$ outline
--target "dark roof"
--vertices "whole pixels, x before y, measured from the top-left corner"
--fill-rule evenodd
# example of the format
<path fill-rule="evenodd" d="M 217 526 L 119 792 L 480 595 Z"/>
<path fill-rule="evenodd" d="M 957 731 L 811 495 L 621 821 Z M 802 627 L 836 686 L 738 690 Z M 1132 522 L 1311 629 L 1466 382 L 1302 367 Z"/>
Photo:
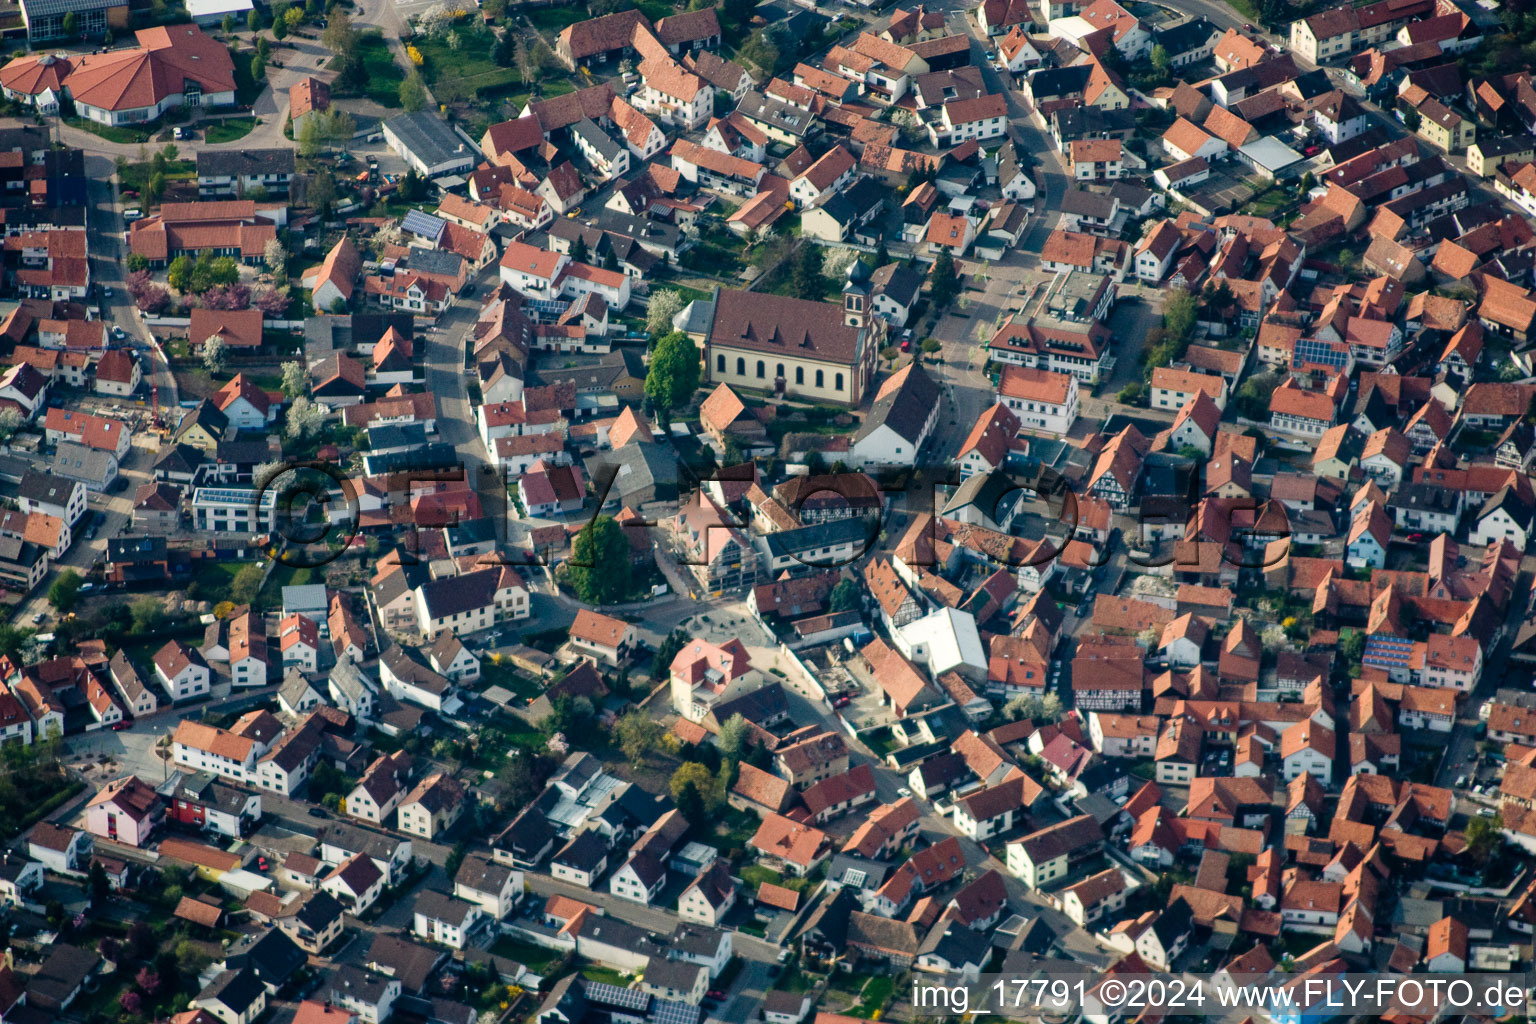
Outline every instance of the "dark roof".
<path fill-rule="evenodd" d="M 843 324 L 841 305 L 783 296 L 721 288 L 717 291 L 713 317 L 709 331 L 709 343 L 769 353 L 780 352 L 802 358 L 849 364 L 856 362 L 863 335 L 862 329 Z"/>
<path fill-rule="evenodd" d="M 230 969 L 219 974 L 197 997 L 199 1002 L 218 1001 L 242 1017 L 265 993 L 264 985 L 253 971 L 242 969 Z"/>
<path fill-rule="evenodd" d="M 280 986 L 306 965 L 306 953 L 281 929 L 269 929 L 256 935 L 243 936 L 228 948 L 224 962 L 229 969 L 247 968 L 265 984 Z"/>
<path fill-rule="evenodd" d="M 578 834 L 555 856 L 554 862 L 585 872 L 593 871 L 606 858 L 608 851 L 607 845 L 594 829 L 587 829 Z"/>
<path fill-rule="evenodd" d="M 333 920 L 342 915 L 343 907 L 336 899 L 326 892 L 315 892 L 308 898 L 295 915 L 295 922 L 317 934 L 323 933 Z"/>
<path fill-rule="evenodd" d="M 368 951 L 365 962 L 368 966 L 382 970 L 401 981 L 402 989 L 412 992 L 421 990 L 427 983 L 433 971 L 447 956 L 446 951 L 434 949 L 388 934 L 377 934 Z"/>
<path fill-rule="evenodd" d="M 833 547 L 848 543 L 869 545 L 878 531 L 861 517 L 844 517 L 825 521 L 809 526 L 770 533 L 763 537 L 771 558 L 776 559 L 825 547 Z"/>
<path fill-rule="evenodd" d="M 292 174 L 295 169 L 295 152 L 291 147 L 248 150 L 202 150 L 197 155 L 196 169 L 199 177 L 215 176 L 246 176 Z"/>
<path fill-rule="evenodd" d="M 924 279 L 921 274 L 902 263 L 892 263 L 875 269 L 871 272 L 869 280 L 872 291 L 877 294 L 882 294 L 903 307 L 911 307 L 916 301 L 921 291 Z"/>
<path fill-rule="evenodd" d="M 867 437 L 882 425 L 887 426 L 910 443 L 916 444 L 926 423 L 939 401 L 939 387 L 919 364 L 913 362 L 907 370 L 905 378 L 896 390 L 882 388 L 867 417 L 854 437 L 856 441 Z"/>
<path fill-rule="evenodd" d="M 478 151 L 472 148 L 440 117 L 428 110 L 396 115 L 383 124 L 406 148 L 429 166 L 450 162 L 457 156 L 471 162 L 478 158 Z"/>
<path fill-rule="evenodd" d="M 21 480 L 19 491 L 20 497 L 28 500 L 66 507 L 75 488 L 79 485 L 77 481 L 61 479 L 52 475 L 38 472 L 29 472 Z"/>

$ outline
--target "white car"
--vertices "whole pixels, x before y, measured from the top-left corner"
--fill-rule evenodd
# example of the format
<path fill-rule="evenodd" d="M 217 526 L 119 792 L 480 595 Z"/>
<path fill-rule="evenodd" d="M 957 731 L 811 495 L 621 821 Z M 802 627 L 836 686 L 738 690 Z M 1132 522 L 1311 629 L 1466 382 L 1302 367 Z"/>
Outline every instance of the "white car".
<path fill-rule="evenodd" d="M 906 787 L 900 787 L 897 791 L 899 797 L 904 798 L 910 798 L 912 795 L 910 789 Z"/>

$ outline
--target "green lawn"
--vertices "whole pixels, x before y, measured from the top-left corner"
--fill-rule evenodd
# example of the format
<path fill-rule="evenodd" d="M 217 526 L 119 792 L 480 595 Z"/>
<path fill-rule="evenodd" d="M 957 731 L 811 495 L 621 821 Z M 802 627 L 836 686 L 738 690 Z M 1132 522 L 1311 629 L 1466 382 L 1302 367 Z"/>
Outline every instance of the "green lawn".
<path fill-rule="evenodd" d="M 368 74 L 368 80 L 362 92 L 365 97 L 387 108 L 396 108 L 400 106 L 399 87 L 404 78 L 404 71 L 394 60 L 382 35 L 376 31 L 359 33 L 358 51 Z"/>
<path fill-rule="evenodd" d="M 536 698 L 543 693 L 543 688 L 519 672 L 509 663 L 496 664 L 487 658 L 482 664 L 482 682 L 486 688 L 493 685 L 499 685 L 526 700 Z"/>
<path fill-rule="evenodd" d="M 630 976 L 610 968 L 594 964 L 589 964 L 581 969 L 581 976 L 587 980 L 603 984 L 607 984 L 622 988 L 627 987 L 631 980 Z"/>
<path fill-rule="evenodd" d="M 437 38 L 422 36 L 412 40 L 424 57 L 423 76 L 440 102 L 467 99 L 481 89 L 498 90 L 520 79 L 516 68 L 501 68 L 491 58 L 491 49 L 494 43 L 493 33 L 482 29 L 464 28 L 455 32 L 461 46 L 456 51 L 449 46 L 446 37 Z"/>
<path fill-rule="evenodd" d="M 66 121 L 72 126 L 93 133 L 108 141 L 116 143 L 147 143 L 153 136 L 153 129 L 103 125 L 89 119 L 76 117 Z"/>
<path fill-rule="evenodd" d="M 152 162 L 124 164 L 119 175 L 122 188 L 143 191 L 155 169 Z M 174 160 L 166 162 L 162 172 L 166 181 L 191 180 L 196 177 L 196 166 L 194 160 Z"/>
<path fill-rule="evenodd" d="M 222 561 L 211 559 L 205 559 L 199 564 L 192 581 L 207 595 L 222 595 L 227 593 L 237 573 L 248 562 Z M 219 596 L 205 598 L 219 601 Z"/>
<path fill-rule="evenodd" d="M 504 937 L 497 940 L 491 948 L 493 954 L 510 959 L 523 964 L 535 973 L 542 974 L 547 967 L 561 959 L 562 953 L 531 943 Z"/>
<path fill-rule="evenodd" d="M 557 33 L 570 25 L 590 18 L 591 14 L 585 7 L 573 6 L 561 6 L 530 10 L 524 15 L 533 26 L 542 32 Z"/>
<path fill-rule="evenodd" d="M 887 975 L 878 975 L 870 978 L 863 988 L 861 1002 L 855 1010 L 855 1016 L 870 1017 L 877 1011 L 882 1009 L 894 990 L 895 979 Z"/>
<path fill-rule="evenodd" d="M 255 118 L 230 118 L 208 124 L 205 133 L 207 143 L 225 143 L 235 141 L 246 136 L 253 130 L 257 123 Z"/>

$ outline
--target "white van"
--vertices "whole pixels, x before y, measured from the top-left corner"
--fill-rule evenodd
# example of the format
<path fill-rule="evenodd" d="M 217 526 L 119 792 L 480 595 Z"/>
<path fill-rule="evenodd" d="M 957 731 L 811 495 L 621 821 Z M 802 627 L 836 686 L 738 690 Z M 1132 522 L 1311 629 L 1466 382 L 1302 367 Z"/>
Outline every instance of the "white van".
<path fill-rule="evenodd" d="M 125 222 L 133 222 L 143 218 L 144 214 L 141 208 L 129 208 L 124 211 L 123 215 Z"/>

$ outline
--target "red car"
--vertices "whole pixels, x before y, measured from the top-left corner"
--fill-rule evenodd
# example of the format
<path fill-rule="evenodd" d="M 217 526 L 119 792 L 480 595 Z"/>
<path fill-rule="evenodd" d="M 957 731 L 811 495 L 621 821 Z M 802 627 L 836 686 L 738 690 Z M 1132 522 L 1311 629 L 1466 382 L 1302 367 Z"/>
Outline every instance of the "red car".
<path fill-rule="evenodd" d="M 833 703 L 833 708 L 841 708 L 846 706 L 851 703 L 851 697 L 843 696 L 836 699 Z"/>
<path fill-rule="evenodd" d="M 912 343 L 910 339 L 902 341 L 900 348 L 902 352 L 910 352 Z"/>
<path fill-rule="evenodd" d="M 725 995 L 724 991 L 716 989 L 707 991 L 706 997 L 713 1000 L 720 1000 L 724 999 Z"/>
<path fill-rule="evenodd" d="M 120 721 L 113 724 L 111 728 L 115 731 L 124 731 L 132 727 L 132 721 Z"/>

